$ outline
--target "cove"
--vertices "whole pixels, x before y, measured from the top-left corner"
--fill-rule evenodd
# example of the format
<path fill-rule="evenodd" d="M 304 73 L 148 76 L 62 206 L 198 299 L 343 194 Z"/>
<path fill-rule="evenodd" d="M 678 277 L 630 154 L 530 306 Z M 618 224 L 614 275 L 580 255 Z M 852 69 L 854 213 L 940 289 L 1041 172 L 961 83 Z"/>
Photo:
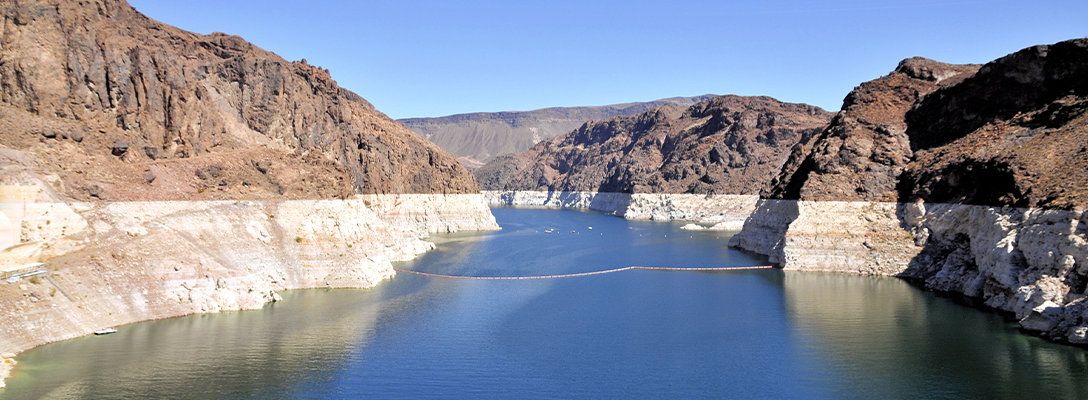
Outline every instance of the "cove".
<path fill-rule="evenodd" d="M 893 278 L 772 270 L 680 271 L 636 270 L 561 279 L 507 280 L 445 279 L 402 273 L 370 290 L 305 290 L 280 293 L 285 300 L 256 311 L 193 316 L 120 327 L 116 335 L 81 338 L 44 346 L 18 356 L 19 365 L 0 398 L 531 398 L 1088 398 L 1088 352 L 1022 335 L 1000 315 L 966 307 Z M 395 267 L 428 273 L 464 276 L 531 276 L 571 274 L 635 266 L 716 268 L 766 265 L 766 259 L 725 247 L 726 233 L 681 230 L 682 223 L 629 221 L 597 213 L 560 210 L 493 209 L 503 231 L 433 235 L 437 249 Z"/>

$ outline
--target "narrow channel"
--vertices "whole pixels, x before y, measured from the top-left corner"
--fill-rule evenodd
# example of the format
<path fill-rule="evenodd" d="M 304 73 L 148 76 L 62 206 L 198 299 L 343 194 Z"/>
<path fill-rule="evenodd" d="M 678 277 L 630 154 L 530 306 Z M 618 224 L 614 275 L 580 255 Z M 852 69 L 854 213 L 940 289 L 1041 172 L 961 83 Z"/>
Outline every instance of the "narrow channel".
<path fill-rule="evenodd" d="M 733 271 L 671 271 L 637 269 L 566 279 L 502 280 L 447 279 L 403 273 L 371 290 L 307 290 L 282 293 L 284 300 L 257 311 L 202 315 L 124 326 L 114 335 L 81 338 L 41 347 L 18 356 L 19 365 L 0 398 L 263 398 L 286 397 L 343 398 L 702 398 L 1088 398 L 1088 359 L 1083 349 L 1053 344 L 1018 333 L 1001 315 L 966 307 L 893 278 L 757 269 Z M 438 249 L 395 267 L 430 274 L 457 276 L 535 276 L 572 274 L 637 266 L 716 268 L 764 266 L 767 259 L 725 247 L 728 233 L 680 230 L 681 223 L 631 221 L 591 212 L 530 209 L 494 209 L 503 231 L 434 235 Z"/>

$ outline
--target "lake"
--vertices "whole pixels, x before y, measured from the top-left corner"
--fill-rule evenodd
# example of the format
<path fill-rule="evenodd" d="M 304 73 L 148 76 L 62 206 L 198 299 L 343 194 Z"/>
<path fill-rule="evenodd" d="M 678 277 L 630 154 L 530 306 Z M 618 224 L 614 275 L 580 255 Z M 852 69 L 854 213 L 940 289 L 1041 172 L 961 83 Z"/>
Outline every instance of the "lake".
<path fill-rule="evenodd" d="M 905 398 L 993 399 L 998 398 L 1088 398 L 1088 350 L 1049 343 L 1017 332 L 1016 324 L 995 313 L 967 307 L 894 278 L 765 269 L 709 272 L 634 270 L 591 276 L 535 280 L 460 280 L 401 274 L 369 290 L 301 290 L 282 293 L 284 301 L 253 311 L 194 316 L 122 326 L 116 335 L 75 339 L 34 349 L 18 356 L 19 364 L 0 398 L 451 398 Z M 433 235 L 438 249 L 395 267 L 430 273 L 466 276 L 521 276 L 578 273 L 632 266 L 717 267 L 765 265 L 765 258 L 725 247 L 728 233 L 680 230 L 682 223 L 630 221 L 589 211 L 493 208 L 503 231 Z"/>

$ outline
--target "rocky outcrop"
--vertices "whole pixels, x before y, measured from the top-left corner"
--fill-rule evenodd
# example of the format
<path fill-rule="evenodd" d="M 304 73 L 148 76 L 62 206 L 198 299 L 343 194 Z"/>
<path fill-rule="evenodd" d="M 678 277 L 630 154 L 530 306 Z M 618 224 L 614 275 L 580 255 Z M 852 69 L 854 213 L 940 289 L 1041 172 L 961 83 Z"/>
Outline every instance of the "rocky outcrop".
<path fill-rule="evenodd" d="M 431 232 L 498 229 L 471 175 L 452 156 L 378 112 L 361 97 L 337 85 L 326 70 L 302 62 L 290 62 L 232 35 L 191 33 L 148 19 L 122 0 L 77 1 L 29 0 L 0 2 L 5 27 L 0 38 L 0 240 L 0 270 L 27 265 L 36 275 L 0 284 L 0 379 L 11 366 L 9 353 L 119 325 L 197 313 L 260 308 L 286 289 L 329 287 L 367 288 L 394 275 L 390 262 L 409 259 L 434 246 L 421 240 Z"/>
<path fill-rule="evenodd" d="M 1046 46 L 1037 46 L 1020 51 L 987 64 L 976 74 L 957 85 L 944 88 L 923 99 L 907 114 L 908 130 L 915 159 L 900 178 L 898 190 L 901 201 L 949 202 L 982 205 L 1076 209 L 1088 208 L 1088 129 L 1088 39 L 1079 39 Z"/>
<path fill-rule="evenodd" d="M 277 291 L 305 288 L 368 288 L 394 275 L 390 262 L 406 260 L 434 247 L 420 239 L 432 232 L 498 229 L 480 195 L 376 195 L 361 199 L 336 200 L 72 203 L 40 203 L 42 208 L 64 209 L 60 221 L 39 213 L 23 226 L 48 225 L 75 217 L 83 222 L 65 232 L 42 233 L 44 240 L 20 245 L 33 251 L 10 251 L 2 253 L 5 266 L 46 260 L 45 275 L 0 287 L 0 353 L 17 352 L 42 344 L 83 335 L 102 328 L 149 320 L 199 313 L 254 309 L 278 298 Z"/>
<path fill-rule="evenodd" d="M 898 195 L 896 190 L 897 178 L 913 157 L 905 115 L 920 98 L 940 88 L 958 83 L 978 69 L 977 65 L 951 65 L 917 57 L 902 61 L 894 72 L 884 77 L 861 84 L 846 97 L 842 109 L 825 129 L 810 141 L 794 149 L 787 162 L 762 195 L 768 198 L 825 201 L 896 201 Z"/>
<path fill-rule="evenodd" d="M 0 8 L 5 28 L 0 44 L 4 60 L 0 67 L 0 103 L 45 119 L 35 127 L 20 123 L 0 134 L 0 145 L 15 149 L 57 153 L 66 157 L 65 162 L 45 158 L 67 182 L 87 188 L 89 197 L 132 201 L 132 186 L 150 186 L 151 193 L 142 199 L 177 198 L 176 180 L 160 180 L 179 164 L 193 176 L 195 171 L 230 162 L 221 176 L 210 172 L 207 187 L 238 186 L 238 191 L 279 194 L 308 171 L 326 169 L 301 187 L 309 198 L 359 193 L 470 193 L 478 190 L 473 178 L 454 157 L 380 113 L 358 95 L 336 85 L 327 70 L 300 62 L 289 62 L 238 37 L 220 33 L 202 35 L 184 31 L 147 18 L 122 0 L 83 2 L 51 0 L 6 1 Z"/>
<path fill-rule="evenodd" d="M 396 121 L 433 142 L 445 150 L 459 157 L 464 165 L 472 170 L 481 166 L 495 157 L 506 154 L 524 152 L 540 141 L 570 132 L 588 121 L 605 119 L 617 116 L 638 114 L 659 106 L 670 105 L 685 107 L 713 97 L 712 95 L 677 97 L 644 102 L 588 107 L 558 107 L 524 111 L 471 113 L 432 118 L 409 118 Z"/>
<path fill-rule="evenodd" d="M 787 269 L 832 271 L 893 275 L 917 279 L 931 289 L 978 297 L 988 306 L 1014 313 L 1023 327 L 1057 341 L 1087 344 L 1088 318 L 1084 304 L 1088 270 L 1079 267 L 1088 238 L 1084 217 L 1088 179 L 1084 174 L 1088 152 L 1082 144 L 1088 141 L 1087 89 L 1088 38 L 1029 48 L 981 66 L 954 66 L 921 59 L 907 59 L 890 75 L 860 86 L 845 100 L 844 109 L 825 131 L 793 152 L 777 178 L 764 190 L 756 210 L 729 244 L 766 254 Z"/>
<path fill-rule="evenodd" d="M 674 221 L 689 221 L 698 222 L 700 228 L 719 230 L 739 230 L 748 216 L 754 211 L 758 196 L 752 195 L 704 195 L 682 194 L 637 194 L 615 193 L 576 192 L 502 191 L 483 191 L 484 195 L 490 205 L 497 206 L 527 206 L 588 209 L 611 214 L 631 220 Z"/>
<path fill-rule="evenodd" d="M 923 279 L 927 287 L 937 290 L 954 292 L 983 299 L 988 307 L 1014 312 L 1023 327 L 1052 339 L 1081 345 L 1088 344 L 1088 308 L 1085 303 L 1088 292 L 1088 224 L 1088 213 L 1077 211 L 941 204 L 915 203 L 905 208 L 901 219 L 908 223 L 907 228 L 913 232 L 922 251 L 901 275 Z"/>
<path fill-rule="evenodd" d="M 757 202 L 755 211 L 744 223 L 742 231 L 730 239 L 730 245 L 770 256 L 769 260 L 789 270 L 819 271 L 885 275 L 899 274 L 920 250 L 915 248 L 912 233 L 902 228 L 897 216 L 900 204 L 892 202 L 851 202 L 782 200 L 764 199 Z"/>
<path fill-rule="evenodd" d="M 755 194 L 781 167 L 791 149 L 819 132 L 833 115 L 809 105 L 783 103 L 768 97 L 720 96 L 685 108 L 663 106 L 638 115 L 588 122 L 576 130 L 540 143 L 525 153 L 499 157 L 474 172 L 485 190 L 576 191 L 630 193 Z"/>

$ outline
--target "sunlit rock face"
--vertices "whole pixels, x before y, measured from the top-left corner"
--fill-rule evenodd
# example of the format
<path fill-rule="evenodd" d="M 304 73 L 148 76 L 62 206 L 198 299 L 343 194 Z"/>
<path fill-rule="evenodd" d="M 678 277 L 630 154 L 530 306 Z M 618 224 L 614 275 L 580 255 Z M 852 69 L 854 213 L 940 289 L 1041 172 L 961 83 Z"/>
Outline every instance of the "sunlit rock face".
<path fill-rule="evenodd" d="M 639 114 L 589 122 L 566 134 L 541 142 L 525 152 L 498 157 L 474 172 L 484 190 L 526 191 L 677 194 L 754 195 L 777 173 L 795 145 L 809 140 L 827 125 L 833 114 L 811 105 L 781 102 L 767 96 L 751 97 L 729 95 L 715 97 L 687 107 L 664 106 Z"/>
<path fill-rule="evenodd" d="M 31 0 L 6 3 L 0 10 L 5 22 L 0 70 L 0 268 L 7 278 L 18 271 L 39 274 L 0 287 L 0 376 L 8 370 L 8 353 L 122 324 L 198 313 L 253 309 L 278 299 L 281 290 L 320 287 L 368 288 L 393 275 L 390 262 L 408 259 L 434 247 L 421 239 L 433 232 L 498 229 L 472 175 L 451 155 L 382 114 L 360 96 L 337 85 L 328 70 L 302 62 L 287 61 L 236 36 L 219 33 L 203 35 L 171 27 L 144 16 L 122 0 L 88 2 Z"/>
<path fill-rule="evenodd" d="M 65 161 L 46 158 L 46 164 L 83 176 L 60 176 L 73 187 L 70 196 L 85 200 L 187 200 L 169 187 L 155 187 L 154 180 L 174 185 L 171 170 L 204 170 L 211 177 L 203 177 L 213 191 L 233 194 L 235 199 L 296 193 L 301 198 L 345 197 L 355 193 L 473 193 L 479 190 L 471 174 L 450 154 L 381 113 L 362 97 L 337 85 L 329 71 L 306 63 L 287 61 L 236 36 L 220 33 L 204 35 L 186 31 L 149 19 L 122 0 L 87 2 L 33 0 L 15 2 L 0 10 L 7 22 L 4 37 L 5 62 L 0 68 L 0 103 L 20 112 L 4 117 L 24 119 L 22 112 L 48 120 L 38 123 L 18 123 L 0 135 L 0 143 L 17 150 L 40 147 L 65 155 Z M 142 195 L 127 185 L 149 185 L 152 193 Z M 203 162 L 224 155 L 209 166 Z M 139 171 L 127 171 L 136 164 L 142 167 Z"/>
<path fill-rule="evenodd" d="M 903 61 L 893 74 L 860 85 L 847 98 L 842 111 L 814 141 L 797 146 L 776 179 L 763 190 L 760 202 L 742 231 L 731 239 L 731 245 L 765 254 L 788 269 L 832 271 L 903 276 L 923 280 L 928 288 L 981 298 L 987 306 L 1014 312 L 1025 328 L 1057 340 L 1085 344 L 1088 327 L 1083 300 L 1088 279 L 1088 268 L 1083 268 L 1086 237 L 1084 210 L 1088 205 L 1088 148 L 1082 145 L 1088 138 L 1088 39 L 1078 39 L 1047 46 L 1031 47 L 981 66 L 956 66 L 916 58 Z"/>
<path fill-rule="evenodd" d="M 638 194 L 616 193 L 579 192 L 516 191 L 483 191 L 488 203 L 494 206 L 524 206 L 589 209 L 606 213 L 633 220 L 671 221 L 677 220 L 697 222 L 703 228 L 718 230 L 739 230 L 748 216 L 754 211 L 758 196 L 752 195 L 706 195 L 684 194 Z"/>
<path fill-rule="evenodd" d="M 422 239 L 430 233 L 499 229 L 480 195 L 374 195 L 365 199 L 335 200 L 73 203 L 79 213 L 61 214 L 61 221 L 71 224 L 71 217 L 82 222 L 83 229 L 19 245 L 34 252 L 3 252 L 9 265 L 48 260 L 48 279 L 34 279 L 6 286 L 0 293 L 0 352 L 17 352 L 45 343 L 83 335 L 98 329 L 140 321 L 200 313 L 255 309 L 278 299 L 277 291 L 306 288 L 368 288 L 394 275 L 390 262 L 407 260 L 435 247 Z M 54 220 L 40 218 L 36 220 L 52 226 Z"/>

